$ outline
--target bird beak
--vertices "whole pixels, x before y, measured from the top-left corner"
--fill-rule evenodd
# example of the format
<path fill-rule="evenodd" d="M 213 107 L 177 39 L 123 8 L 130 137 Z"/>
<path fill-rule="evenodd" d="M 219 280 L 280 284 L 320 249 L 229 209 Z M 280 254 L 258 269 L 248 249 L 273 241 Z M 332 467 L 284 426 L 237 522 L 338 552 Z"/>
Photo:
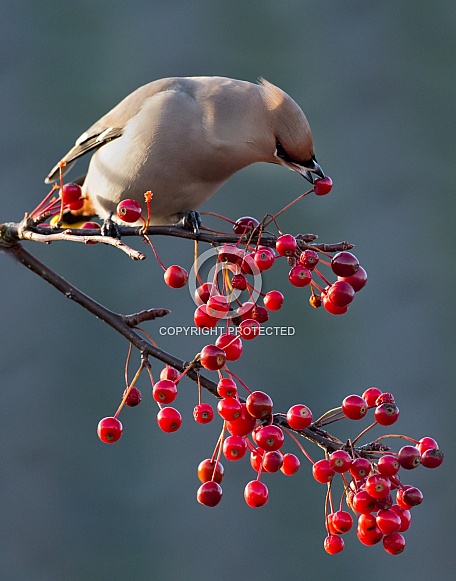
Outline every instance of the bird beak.
<path fill-rule="evenodd" d="M 325 175 L 321 167 L 317 162 L 315 158 L 312 158 L 309 163 L 304 166 L 296 165 L 296 171 L 312 184 L 314 183 L 314 179 L 312 174 L 314 174 L 320 178 L 324 178 Z"/>

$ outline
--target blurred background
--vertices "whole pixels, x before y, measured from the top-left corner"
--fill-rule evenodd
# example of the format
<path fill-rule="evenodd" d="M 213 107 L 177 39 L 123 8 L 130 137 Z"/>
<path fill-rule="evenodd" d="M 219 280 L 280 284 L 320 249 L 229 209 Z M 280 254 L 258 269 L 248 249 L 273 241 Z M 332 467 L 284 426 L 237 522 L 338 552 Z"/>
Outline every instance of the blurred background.
<path fill-rule="evenodd" d="M 325 487 L 314 482 L 305 462 L 297 476 L 265 475 L 271 498 L 263 510 L 250 510 L 243 501 L 243 488 L 254 475 L 247 460 L 225 464 L 224 497 L 217 509 L 205 509 L 195 501 L 197 464 L 212 453 L 220 423 L 197 426 L 190 415 L 197 398 L 193 384 L 184 381 L 176 404 L 185 418 L 181 431 L 168 436 L 159 431 L 146 377 L 140 379 L 144 403 L 121 414 L 125 434 L 115 446 L 103 446 L 95 436 L 98 419 L 115 413 L 124 387 L 123 371 L 128 347 L 126 341 L 31 273 L 1 254 L 1 330 L 0 369 L 3 396 L 0 408 L 0 572 L 5 581 L 165 580 L 311 578 L 383 579 L 386 572 L 402 579 L 454 578 L 453 532 L 455 515 L 453 498 L 455 378 L 454 237 L 454 200 L 456 4 L 438 3 L 284 0 L 280 2 L 107 0 L 73 2 L 1 0 L 0 221 L 18 221 L 48 192 L 42 178 L 83 131 L 133 89 L 156 78 L 179 75 L 221 75 L 254 81 L 261 75 L 283 88 L 300 104 L 311 122 L 318 160 L 335 184 L 328 197 L 307 197 L 279 221 L 284 232 L 314 232 L 325 242 L 350 241 L 369 276 L 368 284 L 342 318 L 308 306 L 308 291 L 289 286 L 285 264 L 267 273 L 265 286 L 285 290 L 285 307 L 271 318 L 271 325 L 294 325 L 296 336 L 264 338 L 246 345 L 244 358 L 232 367 L 252 389 L 268 390 L 279 412 L 298 402 L 307 403 L 317 415 L 373 385 L 394 393 L 402 414 L 393 431 L 417 437 L 434 436 L 446 454 L 446 461 L 437 472 L 421 468 L 404 477 L 422 490 L 426 501 L 414 510 L 405 553 L 393 558 L 380 547 L 366 548 L 349 532 L 344 552 L 331 558 L 323 551 Z M 191 325 L 194 305 L 186 291 L 168 290 L 153 256 L 139 264 L 109 247 L 57 243 L 47 247 L 29 243 L 26 247 L 77 286 L 113 310 L 126 313 L 154 306 L 172 309 L 165 325 Z M 305 181 L 277 166 L 258 164 L 237 174 L 204 208 L 233 218 L 276 211 L 305 190 Z M 158 323 L 145 326 L 163 348 L 189 360 L 205 344 L 204 338 L 159 337 Z M 162 261 L 191 267 L 192 245 L 165 238 L 156 242 Z M 341 425 L 341 437 L 356 436 Z M 308 446 L 309 453 L 319 459 L 320 451 Z M 286 450 L 297 452 L 291 440 Z"/>

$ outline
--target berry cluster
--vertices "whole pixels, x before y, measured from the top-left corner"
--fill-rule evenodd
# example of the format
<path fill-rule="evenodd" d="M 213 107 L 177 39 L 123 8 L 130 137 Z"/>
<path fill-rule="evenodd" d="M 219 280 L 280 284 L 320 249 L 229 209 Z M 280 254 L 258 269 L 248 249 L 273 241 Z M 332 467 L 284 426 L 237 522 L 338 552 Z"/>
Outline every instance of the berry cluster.
<path fill-rule="evenodd" d="M 235 242 L 221 244 L 211 256 L 215 258 L 212 280 L 202 282 L 195 260 L 195 325 L 201 329 L 213 328 L 223 319 L 227 327 L 214 344 L 206 344 L 189 364 L 178 364 L 179 370 L 169 365 L 162 369 L 158 381 L 154 381 L 150 363 L 143 352 L 141 364 L 132 381 L 127 380 L 132 345 L 128 354 L 125 373 L 126 385 L 119 407 L 113 416 L 102 418 L 96 431 L 102 443 L 113 444 L 121 438 L 124 429 L 118 417 L 124 406 L 134 407 L 141 403 L 142 395 L 135 383 L 145 369 L 150 377 L 153 399 L 158 406 L 157 425 L 166 433 L 176 432 L 182 426 L 183 416 L 173 405 L 177 397 L 179 383 L 186 375 L 198 382 L 198 400 L 193 410 L 193 419 L 200 424 L 207 424 L 220 417 L 222 428 L 211 455 L 199 464 L 197 472 L 201 484 L 197 492 L 197 502 L 209 507 L 216 507 L 221 501 L 224 469 L 221 459 L 237 461 L 247 456 L 256 475 L 244 487 L 244 499 L 248 506 L 258 509 L 269 501 L 269 491 L 264 481 L 267 474 L 280 472 L 291 477 L 300 469 L 300 458 L 284 449 L 286 437 L 291 441 L 311 464 L 314 480 L 326 485 L 325 524 L 327 532 L 323 547 L 331 555 L 344 549 L 344 536 L 357 520 L 356 534 L 361 543 L 370 546 L 381 542 L 389 554 L 400 554 L 406 545 L 403 534 L 411 524 L 411 509 L 423 501 L 420 489 L 402 482 L 403 474 L 421 465 L 427 468 L 436 468 L 443 462 L 443 455 L 434 439 L 427 436 L 418 440 L 399 434 L 385 434 L 361 446 L 360 441 L 374 426 L 391 427 L 400 415 L 392 394 L 371 386 L 361 395 L 353 394 L 346 397 L 340 407 L 330 410 L 315 420 L 311 410 L 304 404 L 293 404 L 286 414 L 274 413 L 272 398 L 264 391 L 252 391 L 228 366 L 243 355 L 243 341 L 258 337 L 271 312 L 280 310 L 285 296 L 278 290 L 261 291 L 262 274 L 280 261 L 289 263 L 288 281 L 295 287 L 310 287 L 310 305 L 336 315 L 344 314 L 358 292 L 366 285 L 367 274 L 344 242 L 336 248 L 317 244 L 313 235 L 297 236 L 281 232 L 277 224 L 277 217 L 302 197 L 312 192 L 319 196 L 326 195 L 332 188 L 331 178 L 315 181 L 312 191 L 303 194 L 275 215 L 260 222 L 252 217 L 243 217 L 232 223 Z M 152 194 L 148 191 L 145 195 L 146 213 L 137 201 L 129 199 L 119 202 L 117 217 L 125 224 L 142 223 L 141 236 L 148 242 L 164 272 L 165 283 L 172 288 L 184 288 L 189 282 L 189 273 L 180 265 L 164 266 L 146 232 L 150 223 Z M 55 187 L 29 216 L 38 223 L 54 215 L 60 223 L 64 209 L 79 210 L 85 204 L 77 184 L 63 184 L 61 179 L 59 199 L 50 199 Z M 345 419 L 359 421 L 366 417 L 373 410 L 374 421 L 351 440 L 342 441 L 327 431 L 327 426 Z M 315 444 L 326 451 L 325 458 L 314 462 L 303 446 L 303 440 Z M 218 399 L 216 409 L 202 399 L 202 380 L 206 386 Z M 396 452 L 384 442 L 394 438 L 406 439 L 408 443 Z M 339 502 L 335 502 L 335 477 L 340 474 L 343 491 Z M 217 373 L 217 382 L 211 382 L 200 374 L 202 369 Z M 332 283 L 320 269 L 323 264 L 338 278 Z M 279 235 L 273 236 L 266 229 L 273 222 Z M 97 223 L 88 223 L 83 227 L 91 229 L 99 227 Z M 237 327 L 237 334 L 230 333 L 229 322 Z"/>
<path fill-rule="evenodd" d="M 55 184 L 51 190 L 34 210 L 29 213 L 29 218 L 41 221 L 54 217 L 57 221 L 62 218 L 63 212 L 65 210 L 76 212 L 83 208 L 85 201 L 82 192 L 81 186 L 75 183 L 61 183 L 60 187 Z M 54 194 L 58 189 L 58 195 L 56 198 Z"/>
<path fill-rule="evenodd" d="M 344 543 L 342 536 L 352 528 L 355 518 L 357 522 L 356 534 L 362 545 L 371 546 L 382 541 L 385 551 L 394 555 L 401 553 L 405 547 L 405 540 L 402 534 L 409 528 L 411 521 L 411 509 L 422 503 L 423 495 L 419 489 L 400 480 L 400 474 L 422 465 L 428 468 L 436 468 L 443 462 L 443 455 L 434 439 L 426 436 L 418 441 L 406 436 L 395 434 L 385 434 L 366 446 L 357 446 L 358 440 L 376 425 L 389 426 L 396 422 L 400 412 L 391 393 L 385 393 L 373 386 L 360 395 L 350 395 L 343 400 L 342 406 L 325 414 L 317 423 L 321 426 L 346 418 L 356 421 L 362 419 L 370 409 L 374 409 L 374 422 L 358 436 L 339 449 L 327 453 L 325 458 L 314 463 L 312 470 L 315 480 L 328 486 L 326 509 L 326 527 L 328 534 L 324 543 L 325 550 L 331 555 L 343 551 Z M 344 491 L 343 496 L 350 512 L 342 508 L 342 499 L 338 510 L 334 508 L 332 487 L 335 474 L 341 475 Z M 395 453 L 382 442 L 389 438 L 401 438 L 412 442 Z"/>
<path fill-rule="evenodd" d="M 418 440 L 398 434 L 385 434 L 368 444 L 358 445 L 359 439 L 375 426 L 390 426 L 399 418 L 399 410 L 391 394 L 372 386 L 361 395 L 352 394 L 346 397 L 339 408 L 331 409 L 314 422 L 311 410 L 305 404 L 294 404 L 286 414 L 274 413 L 272 398 L 264 391 L 252 391 L 226 367 L 227 356 L 224 350 L 214 345 L 207 345 L 192 363 L 192 368 L 200 366 L 218 373 L 216 415 L 210 404 L 201 402 L 201 385 L 198 391 L 199 403 L 194 407 L 193 418 L 199 424 L 209 424 L 217 414 L 222 420 L 222 429 L 211 456 L 200 462 L 197 472 L 201 484 L 197 492 L 197 502 L 209 507 L 216 507 L 221 501 L 224 470 L 221 457 L 229 461 L 238 461 L 248 455 L 256 476 L 244 486 L 244 499 L 249 507 L 258 508 L 268 503 L 269 493 L 263 474 L 281 472 L 290 477 L 300 469 L 300 460 L 295 454 L 283 451 L 287 434 L 312 465 L 312 473 L 315 481 L 327 485 L 325 512 L 326 537 L 323 546 L 330 555 L 340 552 L 344 547 L 343 535 L 352 529 L 355 519 L 357 523 L 356 535 L 362 544 L 369 546 L 382 542 L 385 550 L 394 555 L 401 553 L 405 546 L 404 532 L 409 528 L 411 521 L 411 509 L 422 502 L 423 496 L 419 489 L 401 481 L 400 475 L 421 465 L 430 468 L 437 468 L 443 461 L 443 455 L 434 439 L 427 436 Z M 169 433 L 177 431 L 181 426 L 183 417 L 177 409 L 168 405 L 174 402 L 178 393 L 178 384 L 190 367 L 182 373 L 167 365 L 161 372 L 159 381 L 153 384 L 152 395 L 159 407 L 157 422 L 161 430 Z M 98 425 L 98 436 L 105 443 L 115 443 L 122 436 L 122 425 L 117 417 L 124 403 L 132 407 L 141 402 L 141 392 L 131 383 L 124 393 L 121 405 L 114 417 L 103 418 Z M 374 422 L 354 438 L 345 443 L 327 433 L 326 426 L 344 419 L 355 421 L 363 419 L 371 408 L 374 412 Z M 299 440 L 297 434 L 327 450 L 325 458 L 314 462 Z M 402 438 L 411 442 L 395 452 L 383 442 L 392 438 Z M 334 478 L 337 474 L 341 477 L 343 492 L 339 504 L 334 502 Z M 239 394 L 239 384 L 247 393 L 245 400 Z"/>

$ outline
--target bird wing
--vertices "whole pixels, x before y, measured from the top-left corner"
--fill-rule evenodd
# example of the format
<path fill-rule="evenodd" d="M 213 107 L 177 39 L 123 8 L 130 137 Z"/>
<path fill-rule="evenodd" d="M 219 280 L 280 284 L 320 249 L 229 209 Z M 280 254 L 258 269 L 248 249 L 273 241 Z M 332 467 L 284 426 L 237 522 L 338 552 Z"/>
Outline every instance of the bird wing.
<path fill-rule="evenodd" d="M 60 174 L 60 168 L 62 168 L 62 175 L 65 175 L 71 168 L 78 158 L 90 151 L 95 150 L 107 143 L 121 136 L 124 131 L 120 128 L 107 127 L 103 130 L 97 131 L 94 133 L 85 133 L 77 140 L 75 145 L 53 168 L 45 179 L 45 183 L 51 183 L 57 180 Z M 63 168 L 61 164 L 65 164 Z"/>
<path fill-rule="evenodd" d="M 90 151 L 96 150 L 111 141 L 121 136 L 125 126 L 141 109 L 146 99 L 161 91 L 169 89 L 179 85 L 180 79 L 170 78 L 154 81 L 139 88 L 125 98 L 116 106 L 79 137 L 73 147 L 54 167 L 45 179 L 45 183 L 51 183 L 58 179 L 62 162 L 66 164 L 62 169 L 62 174 L 65 175 L 75 163 L 77 159 Z"/>

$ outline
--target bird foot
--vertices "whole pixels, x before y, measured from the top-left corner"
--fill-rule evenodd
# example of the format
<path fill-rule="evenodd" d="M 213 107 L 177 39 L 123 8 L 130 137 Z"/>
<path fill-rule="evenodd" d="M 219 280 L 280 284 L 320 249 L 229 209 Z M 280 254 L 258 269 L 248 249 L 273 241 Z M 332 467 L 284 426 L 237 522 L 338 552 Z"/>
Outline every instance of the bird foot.
<path fill-rule="evenodd" d="M 101 229 L 101 235 L 106 236 L 113 238 L 119 239 L 121 238 L 119 228 L 117 224 L 112 220 L 112 212 L 109 217 L 104 220 Z"/>
<path fill-rule="evenodd" d="M 196 234 L 198 232 L 202 222 L 199 212 L 195 211 L 187 211 L 179 215 L 180 219 L 176 225 L 187 230 L 191 230 Z"/>

